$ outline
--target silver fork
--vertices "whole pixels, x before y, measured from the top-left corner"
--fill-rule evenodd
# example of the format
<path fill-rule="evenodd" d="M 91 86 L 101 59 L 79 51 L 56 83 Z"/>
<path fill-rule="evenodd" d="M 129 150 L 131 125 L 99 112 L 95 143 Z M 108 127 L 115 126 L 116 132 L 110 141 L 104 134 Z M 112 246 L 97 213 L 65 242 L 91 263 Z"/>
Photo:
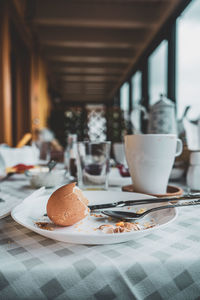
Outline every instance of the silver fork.
<path fill-rule="evenodd" d="M 200 199 L 199 199 L 195 201 L 190 201 L 182 203 L 179 203 L 162 206 L 157 207 L 149 209 L 142 213 L 138 213 L 122 211 L 109 210 L 101 211 L 101 213 L 102 213 L 113 218 L 124 220 L 129 220 L 138 219 L 142 218 L 148 214 L 159 210 L 171 208 L 178 207 L 192 206 L 196 205 L 200 205 Z"/>

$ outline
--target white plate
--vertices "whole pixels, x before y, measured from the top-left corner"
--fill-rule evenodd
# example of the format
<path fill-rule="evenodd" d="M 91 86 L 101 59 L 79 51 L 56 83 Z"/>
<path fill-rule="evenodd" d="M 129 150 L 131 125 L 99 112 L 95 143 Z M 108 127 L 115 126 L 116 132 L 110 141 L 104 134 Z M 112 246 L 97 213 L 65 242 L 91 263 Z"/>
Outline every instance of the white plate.
<path fill-rule="evenodd" d="M 112 224 L 106 217 L 101 218 L 97 218 L 93 216 L 89 216 L 87 217 L 79 223 L 75 225 L 67 227 L 57 227 L 52 231 L 41 229 L 36 226 L 34 222 L 45 221 L 45 217 L 43 217 L 46 211 L 46 204 L 48 200 L 48 195 L 39 195 L 39 190 L 30 197 L 26 199 L 19 205 L 13 209 L 11 214 L 14 220 L 20 224 L 39 234 L 52 239 L 65 242 L 80 244 L 108 244 L 119 243 L 134 239 L 137 237 L 142 236 L 167 224 L 174 220 L 177 214 L 176 209 L 172 208 L 159 211 L 148 215 L 139 222 L 140 225 L 149 222 L 153 219 L 156 224 L 155 227 L 148 229 L 142 229 L 139 231 L 134 231 L 123 233 L 107 234 L 95 229 L 101 225 L 107 223 Z M 84 193 L 91 204 L 115 202 L 115 201 L 135 199 L 154 198 L 143 194 L 111 191 L 85 191 Z M 148 208 L 159 205 L 151 204 L 138 206 L 137 209 L 144 208 L 144 207 Z M 135 211 L 136 209 L 132 207 L 127 211 Z"/>

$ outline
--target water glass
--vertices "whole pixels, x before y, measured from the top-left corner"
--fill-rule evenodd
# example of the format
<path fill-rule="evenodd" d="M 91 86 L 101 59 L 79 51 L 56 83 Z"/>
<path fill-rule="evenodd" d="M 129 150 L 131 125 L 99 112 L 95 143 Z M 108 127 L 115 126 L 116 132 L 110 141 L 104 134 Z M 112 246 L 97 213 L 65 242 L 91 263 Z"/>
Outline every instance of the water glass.
<path fill-rule="evenodd" d="M 77 158 L 78 184 L 81 189 L 98 190 L 108 190 L 108 182 L 109 164 L 110 154 L 111 142 L 107 141 L 105 142 L 81 142 L 77 143 Z"/>

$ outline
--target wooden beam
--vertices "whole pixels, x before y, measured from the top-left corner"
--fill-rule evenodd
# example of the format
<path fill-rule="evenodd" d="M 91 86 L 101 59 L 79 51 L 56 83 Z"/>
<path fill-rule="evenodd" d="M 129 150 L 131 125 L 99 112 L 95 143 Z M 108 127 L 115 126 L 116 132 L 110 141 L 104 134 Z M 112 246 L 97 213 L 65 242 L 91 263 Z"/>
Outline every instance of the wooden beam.
<path fill-rule="evenodd" d="M 111 48 L 113 49 L 105 48 L 107 49 L 90 48 L 86 48 L 80 47 L 76 48 L 58 47 L 43 47 L 43 51 L 44 55 L 49 57 L 66 56 L 78 56 L 89 57 L 87 56 L 94 57 L 108 57 L 112 58 L 113 56 L 116 57 L 120 58 L 122 57 L 127 58 L 131 58 L 136 54 L 138 49 L 136 48 L 120 49 L 116 48 L 116 49 Z"/>
<path fill-rule="evenodd" d="M 103 87 L 99 86 L 100 87 L 95 87 L 79 86 L 76 88 L 70 87 L 67 85 L 64 89 L 63 87 L 63 91 L 69 93 L 72 91 L 75 92 L 83 93 L 87 93 L 91 91 L 96 92 L 106 93 L 109 89 L 107 87 Z"/>
<path fill-rule="evenodd" d="M 106 96 L 106 98 L 109 91 L 97 90 L 87 90 L 89 91 L 81 90 L 65 90 L 61 93 L 65 95 L 71 94 L 76 95 L 80 94 L 78 95 L 84 95 L 84 96 L 93 94 L 94 95 L 99 95 Z"/>
<path fill-rule="evenodd" d="M 91 73 L 86 72 L 72 73 L 68 72 L 70 73 L 65 72 L 61 73 L 63 72 L 55 72 L 54 74 L 58 75 L 57 76 L 57 78 L 62 78 L 66 76 L 76 76 L 80 77 L 91 76 L 95 77 L 100 76 L 116 76 L 116 73 L 112 72 L 114 73 L 105 73 L 107 72 L 101 73 L 93 73 L 89 72 Z M 117 75 L 116 79 L 120 78 L 119 77 L 119 75 L 122 73 L 118 73 L 118 77 Z"/>
<path fill-rule="evenodd" d="M 99 90 L 104 90 L 109 89 L 109 85 L 104 85 L 104 83 L 99 83 L 101 84 L 96 83 L 92 84 L 84 83 L 78 84 L 80 83 L 75 83 L 74 87 L 72 84 L 73 83 L 70 83 L 63 86 L 63 90 L 70 89 L 70 88 L 75 89 L 88 90 L 92 89 Z"/>
<path fill-rule="evenodd" d="M 70 62 L 74 62 L 77 63 L 81 62 L 90 63 L 107 63 L 105 62 L 111 63 L 126 64 L 130 62 L 130 58 L 126 58 L 122 57 L 121 58 L 117 57 L 103 57 L 95 56 L 97 57 L 85 56 L 63 56 L 59 55 L 61 56 L 47 56 L 47 59 L 50 61 Z"/>
<path fill-rule="evenodd" d="M 35 0 L 35 23 L 47 26 L 49 25 L 64 26 L 77 26 L 95 28 L 129 28 L 148 27 L 153 26 L 155 21 L 159 16 L 161 8 L 166 9 L 167 1 L 154 0 L 142 1 L 141 0 L 135 1 L 71 1 L 59 0 L 59 5 L 53 0 Z"/>
<path fill-rule="evenodd" d="M 146 23 L 143 21 L 138 21 L 140 20 L 134 21 L 135 20 L 129 21 L 117 21 L 104 20 L 104 21 L 92 19 L 93 20 L 83 19 L 76 20 L 74 19 L 65 19 L 53 18 L 51 19 L 38 19 L 34 20 L 34 25 L 51 26 L 79 27 L 101 28 L 122 28 L 126 29 L 149 28 L 154 28 L 155 24 L 152 22 Z"/>
<path fill-rule="evenodd" d="M 52 68 L 52 71 L 56 74 L 66 75 L 73 74 L 77 74 L 81 75 L 82 74 L 91 75 L 96 74 L 94 75 L 100 74 L 98 75 L 103 75 L 107 74 L 108 75 L 117 74 L 121 74 L 122 70 L 121 68 L 102 68 L 104 67 L 96 68 L 92 68 L 71 67 L 63 67 L 58 68 Z"/>
<path fill-rule="evenodd" d="M 79 94 L 81 95 L 69 94 L 64 94 L 63 92 L 62 96 L 62 100 L 64 101 L 71 102 L 69 101 L 76 102 L 96 102 L 100 103 L 105 102 L 106 97 L 99 95 L 85 95 Z"/>
<path fill-rule="evenodd" d="M 40 38 L 41 43 L 45 45 L 70 46 L 77 47 L 85 47 L 82 45 L 89 47 L 92 45 L 101 45 L 104 47 L 113 47 L 117 48 L 121 45 L 126 48 L 130 47 L 134 48 L 140 46 L 144 43 L 148 36 L 150 32 L 150 28 L 144 29 L 109 29 L 81 28 L 72 27 L 74 28 L 64 27 L 51 27 L 53 28 L 45 27 L 38 27 L 38 34 Z"/>
<path fill-rule="evenodd" d="M 89 48 L 108 49 L 117 49 L 115 48 L 122 49 L 135 49 L 137 46 L 137 48 L 141 46 L 141 43 L 137 43 L 137 45 L 132 43 L 124 42 L 114 42 L 94 41 L 80 41 L 76 40 L 72 41 L 68 40 L 61 40 L 55 39 L 57 40 L 48 39 L 44 39 L 41 44 L 48 46 L 62 47 L 71 48 L 77 47 L 78 48 Z"/>
<path fill-rule="evenodd" d="M 64 81 L 71 82 L 114 82 L 118 81 L 118 76 L 100 76 L 82 76 L 71 75 L 67 75 L 60 78 Z"/>
<path fill-rule="evenodd" d="M 100 82 L 99 83 L 95 82 L 94 83 L 88 82 L 66 82 L 66 83 L 62 85 L 62 90 L 69 89 L 86 89 L 84 90 L 91 89 L 103 89 L 107 90 L 107 89 L 111 88 L 111 87 L 110 83 Z"/>
<path fill-rule="evenodd" d="M 49 67 L 50 68 L 53 70 L 56 69 L 65 68 L 69 68 L 73 67 L 78 68 L 76 67 L 81 68 L 115 68 L 123 70 L 122 68 L 123 66 L 122 64 L 106 62 L 92 63 L 94 62 L 87 63 L 89 62 L 61 62 L 55 61 L 57 62 L 52 61 Z M 125 65 L 128 66 L 128 65 L 129 64 Z"/>
<path fill-rule="evenodd" d="M 86 91 L 79 89 L 81 90 L 65 90 L 64 93 L 65 95 L 70 94 L 87 95 L 106 95 L 106 92 L 102 90 L 90 90 Z"/>

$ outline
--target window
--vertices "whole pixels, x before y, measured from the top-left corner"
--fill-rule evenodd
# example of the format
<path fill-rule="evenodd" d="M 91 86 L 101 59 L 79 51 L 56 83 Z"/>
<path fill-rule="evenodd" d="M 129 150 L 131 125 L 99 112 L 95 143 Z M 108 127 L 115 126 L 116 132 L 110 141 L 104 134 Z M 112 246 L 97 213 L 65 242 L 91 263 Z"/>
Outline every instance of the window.
<path fill-rule="evenodd" d="M 159 98 L 160 93 L 161 94 L 167 94 L 167 66 L 168 46 L 168 42 L 164 39 L 161 43 L 154 51 L 149 57 L 148 61 L 149 73 L 149 100 L 150 105 L 154 104 Z"/>
<path fill-rule="evenodd" d="M 137 71 L 133 76 L 131 80 L 132 88 L 132 106 L 133 110 L 132 110 L 130 118 L 132 125 L 132 129 L 133 133 L 140 133 L 141 129 L 141 109 L 140 102 L 142 98 L 142 73 L 141 71 Z"/>
<path fill-rule="evenodd" d="M 99 104 L 100 105 L 87 105 L 86 107 L 88 115 L 88 134 L 89 138 L 92 142 L 101 141 L 105 141 L 106 139 L 106 135 L 107 127 L 105 115 L 105 108 L 104 106 Z"/>
<path fill-rule="evenodd" d="M 193 0 L 177 20 L 177 113 L 179 118 L 182 116 L 184 109 L 187 105 L 191 105 L 191 108 L 189 112 L 189 118 L 196 118 L 200 116 L 200 43 L 199 39 L 200 27 L 200 0 Z"/>
<path fill-rule="evenodd" d="M 128 112 L 129 110 L 129 85 L 126 81 L 122 86 L 120 90 L 120 107 L 124 112 Z"/>
<path fill-rule="evenodd" d="M 140 102 L 142 98 L 142 75 L 141 71 L 137 71 L 133 76 L 131 81 L 132 87 L 132 107 L 133 107 L 140 103 Z"/>

